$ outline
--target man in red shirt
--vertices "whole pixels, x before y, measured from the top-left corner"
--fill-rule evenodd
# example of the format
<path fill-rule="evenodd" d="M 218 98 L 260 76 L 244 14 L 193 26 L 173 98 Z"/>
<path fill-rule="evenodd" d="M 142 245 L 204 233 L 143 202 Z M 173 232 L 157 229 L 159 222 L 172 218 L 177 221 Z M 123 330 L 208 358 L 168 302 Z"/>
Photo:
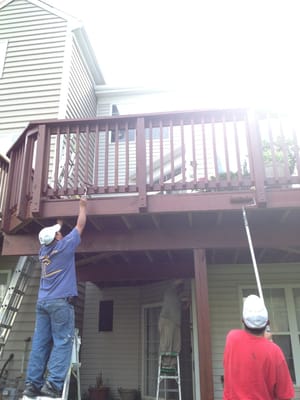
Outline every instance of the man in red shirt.
<path fill-rule="evenodd" d="M 268 313 L 266 308 L 262 299 L 255 295 L 251 295 L 246 298 L 243 308 L 243 316 L 244 330 L 231 330 L 227 335 L 224 353 L 224 387 L 223 400 L 291 400 L 294 396 L 294 389 L 287 364 L 283 353 L 279 346 L 264 337 L 264 332 L 268 322 Z"/>

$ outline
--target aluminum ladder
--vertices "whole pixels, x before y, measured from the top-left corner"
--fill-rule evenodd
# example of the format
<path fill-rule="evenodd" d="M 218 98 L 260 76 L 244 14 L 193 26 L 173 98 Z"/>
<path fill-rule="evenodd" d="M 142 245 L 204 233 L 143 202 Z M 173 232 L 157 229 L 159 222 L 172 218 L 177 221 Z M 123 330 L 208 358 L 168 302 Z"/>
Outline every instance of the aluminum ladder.
<path fill-rule="evenodd" d="M 157 386 L 156 395 L 156 400 L 158 400 L 161 398 L 159 396 L 160 392 L 164 391 L 164 399 L 167 400 L 168 398 L 168 393 L 178 393 L 178 399 L 180 400 L 182 399 L 181 394 L 181 387 L 180 370 L 179 353 L 173 352 L 163 352 L 165 353 L 160 353 L 159 357 L 158 368 Z M 175 381 L 177 385 L 177 388 L 170 388 L 168 384 L 171 381 Z M 167 359 L 173 361 L 173 365 L 172 363 L 169 367 L 169 363 L 164 365 L 164 361 Z M 162 381 L 164 381 L 164 385 L 162 389 L 160 386 Z"/>
<path fill-rule="evenodd" d="M 79 360 L 79 352 L 81 343 L 81 339 L 78 333 L 79 332 L 77 328 L 76 327 L 74 337 L 72 353 L 70 367 L 66 376 L 64 384 L 62 396 L 61 400 L 66 400 L 68 399 L 69 389 L 71 377 L 72 375 L 75 377 L 77 385 L 77 400 L 81 400 L 80 374 L 80 368 L 81 364 Z M 42 400 L 46 399 L 42 396 Z"/>
<path fill-rule="evenodd" d="M 70 383 L 72 374 L 75 377 L 77 385 L 76 389 L 77 395 L 76 399 L 81 400 L 80 374 L 79 372 L 81 364 L 79 360 L 79 352 L 81 343 L 81 339 L 78 334 L 78 330 L 76 327 L 74 336 L 72 353 L 70 365 L 68 372 L 65 379 L 62 394 L 63 395 L 55 400 L 66 400 L 68 399 Z M 53 400 L 53 398 L 45 396 L 37 396 L 34 400 Z M 31 400 L 33 399 L 28 397 L 23 395 L 22 400 Z"/>
<path fill-rule="evenodd" d="M 28 286 L 29 279 L 31 278 L 33 269 L 37 262 L 37 257 L 27 256 L 21 256 L 18 261 L 14 272 L 4 298 L 0 308 L 0 356 L 2 355 L 4 348 L 18 312 L 20 308 L 24 295 Z"/>

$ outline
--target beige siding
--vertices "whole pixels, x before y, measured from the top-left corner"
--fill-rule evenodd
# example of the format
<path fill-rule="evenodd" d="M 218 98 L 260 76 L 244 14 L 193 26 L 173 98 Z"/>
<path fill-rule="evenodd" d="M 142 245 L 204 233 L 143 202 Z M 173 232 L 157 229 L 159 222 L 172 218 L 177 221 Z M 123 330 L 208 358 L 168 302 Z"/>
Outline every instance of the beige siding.
<path fill-rule="evenodd" d="M 101 290 L 92 284 L 88 284 L 85 307 L 81 360 L 82 364 L 81 373 L 81 380 L 83 392 L 87 390 L 89 385 L 94 384 L 96 374 L 102 371 L 104 379 L 109 385 L 114 395 L 117 395 L 117 387 L 125 385 L 129 387 L 142 387 L 143 354 L 142 339 L 142 305 L 160 303 L 162 299 L 165 283 L 158 284 L 148 285 L 141 287 L 117 288 Z M 223 372 L 222 360 L 226 335 L 231 328 L 241 328 L 239 290 L 243 287 L 256 287 L 255 279 L 252 265 L 241 265 L 229 266 L 221 265 L 213 266 L 209 265 L 208 270 L 210 315 L 211 322 L 214 385 L 215 391 L 215 400 L 222 400 L 222 393 L 221 376 Z M 260 272 L 263 285 L 268 286 L 278 284 L 292 284 L 300 281 L 300 265 L 260 265 Z M 98 322 L 99 300 L 114 300 L 114 323 L 113 332 L 98 332 Z M 296 399 L 300 400 L 300 393 L 296 387 L 297 394 Z"/>
<path fill-rule="evenodd" d="M 100 290 L 98 287 L 91 283 L 87 284 L 86 291 L 84 321 L 81 358 L 81 382 L 83 391 L 87 391 L 90 385 L 94 385 L 96 375 L 102 371 L 104 380 L 104 383 L 108 384 L 113 395 L 118 397 L 117 391 L 118 387 L 141 389 L 142 385 L 143 356 L 142 333 L 142 310 L 144 305 L 156 304 L 162 302 L 164 292 L 167 285 L 165 282 L 137 287 L 113 288 Z M 99 302 L 102 300 L 113 300 L 114 304 L 113 327 L 113 332 L 98 332 L 98 324 Z"/>
<path fill-rule="evenodd" d="M 211 317 L 212 340 L 213 358 L 214 383 L 215 387 L 215 400 L 222 399 L 222 388 L 220 378 L 223 373 L 222 359 L 226 335 L 230 329 L 237 328 L 241 328 L 241 315 L 239 293 L 240 287 L 256 287 L 256 283 L 252 265 L 244 265 L 226 266 L 218 265 L 218 266 L 208 266 L 209 292 L 209 297 Z M 260 278 L 263 286 L 275 284 L 296 284 L 300 282 L 300 265 L 288 264 L 285 265 L 277 264 L 259 266 Z M 296 399 L 300 399 L 300 393 L 298 392 Z"/>
<path fill-rule="evenodd" d="M 96 108 L 97 102 L 94 87 L 94 82 L 84 62 L 79 48 L 74 38 L 73 37 L 72 48 L 72 52 L 70 72 L 66 112 L 65 118 L 81 118 L 96 117 Z"/>
<path fill-rule="evenodd" d="M 87 391 L 88 387 L 95 384 L 96 375 L 102 371 L 104 383 L 109 385 L 113 393 L 116 395 L 118 386 L 138 388 L 139 364 L 139 344 L 140 332 L 139 317 L 140 313 L 139 296 L 139 288 L 121 288 L 101 290 L 94 285 L 88 282 L 86 290 L 83 336 L 82 340 L 81 363 L 82 363 L 81 374 L 82 390 Z M 113 327 L 113 332 L 98 332 L 98 322 L 99 304 L 100 300 L 113 300 L 114 304 Z"/>
<path fill-rule="evenodd" d="M 112 114 L 112 105 L 111 103 L 107 103 L 103 104 L 102 103 L 98 103 L 97 106 L 97 116 L 101 117 L 104 116 L 111 116 Z"/>
<path fill-rule="evenodd" d="M 0 11 L 0 40 L 7 40 L 8 42 L 3 72 L 0 82 L 0 139 L 11 145 L 30 120 L 56 118 L 58 114 L 62 73 L 64 63 L 65 41 L 67 30 L 67 21 L 25 0 L 16 0 L 3 7 Z"/>

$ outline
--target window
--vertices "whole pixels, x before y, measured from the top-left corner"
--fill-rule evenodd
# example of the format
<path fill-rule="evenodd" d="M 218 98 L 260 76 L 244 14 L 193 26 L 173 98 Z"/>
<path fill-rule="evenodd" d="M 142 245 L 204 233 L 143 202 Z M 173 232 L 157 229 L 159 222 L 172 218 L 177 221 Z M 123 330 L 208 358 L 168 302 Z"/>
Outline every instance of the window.
<path fill-rule="evenodd" d="M 157 373 L 158 360 L 159 340 L 158 323 L 161 306 L 153 306 L 151 307 L 145 307 L 143 316 L 144 322 L 144 333 L 143 337 L 144 355 L 144 395 L 155 398 L 156 393 Z"/>
<path fill-rule="evenodd" d="M 99 308 L 99 332 L 101 331 L 105 331 L 105 332 L 114 330 L 113 329 L 113 301 L 111 300 L 108 300 L 104 301 L 100 301 Z"/>
<path fill-rule="evenodd" d="M 153 127 L 152 130 L 149 128 L 145 128 L 145 134 L 146 140 L 150 140 L 151 137 L 152 139 L 153 140 L 160 140 L 161 132 L 162 134 L 162 139 L 164 140 L 169 139 L 169 134 L 170 130 L 169 127 Z M 110 136 L 111 140 L 110 138 L 111 143 L 115 143 L 116 141 L 116 137 L 118 137 L 118 141 L 121 142 L 125 142 L 126 140 L 126 129 L 124 129 L 120 128 L 118 131 L 114 130 L 110 131 L 111 135 Z M 130 128 L 128 130 L 128 141 L 134 141 L 136 137 L 136 129 Z"/>
<path fill-rule="evenodd" d="M 0 78 L 2 77 L 5 61 L 6 56 L 6 52 L 8 43 L 8 40 L 0 40 Z"/>
<path fill-rule="evenodd" d="M 126 131 L 127 130 L 125 129 L 120 129 L 118 130 L 112 130 L 111 133 L 111 143 L 115 143 L 117 138 L 118 138 L 118 142 L 125 142 L 126 140 L 126 133 L 127 131 L 128 139 L 128 141 L 134 141 L 135 139 L 135 129 L 129 129 Z"/>
<path fill-rule="evenodd" d="M 146 139 L 147 140 L 149 140 L 152 136 L 152 140 L 159 140 L 162 132 L 162 139 L 169 139 L 169 135 L 170 129 L 169 127 L 152 127 L 152 129 L 148 128 L 145 129 Z"/>
<path fill-rule="evenodd" d="M 264 288 L 263 292 L 265 303 L 269 313 L 269 317 L 273 341 L 280 346 L 285 355 L 293 382 L 298 385 L 300 384 L 300 351 L 299 347 L 300 335 L 300 287 L 280 287 Z M 242 289 L 242 295 L 244 300 L 248 295 L 254 293 L 258 294 L 256 289 Z"/>

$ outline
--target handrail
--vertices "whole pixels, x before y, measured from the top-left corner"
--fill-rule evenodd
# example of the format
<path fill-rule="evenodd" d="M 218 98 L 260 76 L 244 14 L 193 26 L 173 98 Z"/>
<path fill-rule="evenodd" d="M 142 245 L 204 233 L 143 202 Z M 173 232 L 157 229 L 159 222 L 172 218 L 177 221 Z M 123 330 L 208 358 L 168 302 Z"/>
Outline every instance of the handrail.
<path fill-rule="evenodd" d="M 6 195 L 7 191 L 8 177 L 9 161 L 5 157 L 0 154 L 0 222 L 2 217 L 4 206 L 4 202 Z"/>
<path fill-rule="evenodd" d="M 281 188 L 300 184 L 299 140 L 295 129 L 285 116 L 272 115 L 266 112 L 252 112 L 246 109 L 232 109 L 228 110 L 210 110 L 123 116 L 78 120 L 54 120 L 31 123 L 11 149 L 10 154 L 11 161 L 6 206 L 7 220 L 3 223 L 7 232 L 12 230 L 9 220 L 12 215 L 21 221 L 41 214 L 41 203 L 53 199 L 69 199 L 84 192 L 86 187 L 90 195 L 99 197 L 105 195 L 137 195 L 139 199 L 139 209 L 147 208 L 147 195 L 153 193 L 199 193 L 227 191 L 237 192 L 256 188 L 256 201 L 262 204 L 266 202 L 266 188 L 277 187 Z"/>

